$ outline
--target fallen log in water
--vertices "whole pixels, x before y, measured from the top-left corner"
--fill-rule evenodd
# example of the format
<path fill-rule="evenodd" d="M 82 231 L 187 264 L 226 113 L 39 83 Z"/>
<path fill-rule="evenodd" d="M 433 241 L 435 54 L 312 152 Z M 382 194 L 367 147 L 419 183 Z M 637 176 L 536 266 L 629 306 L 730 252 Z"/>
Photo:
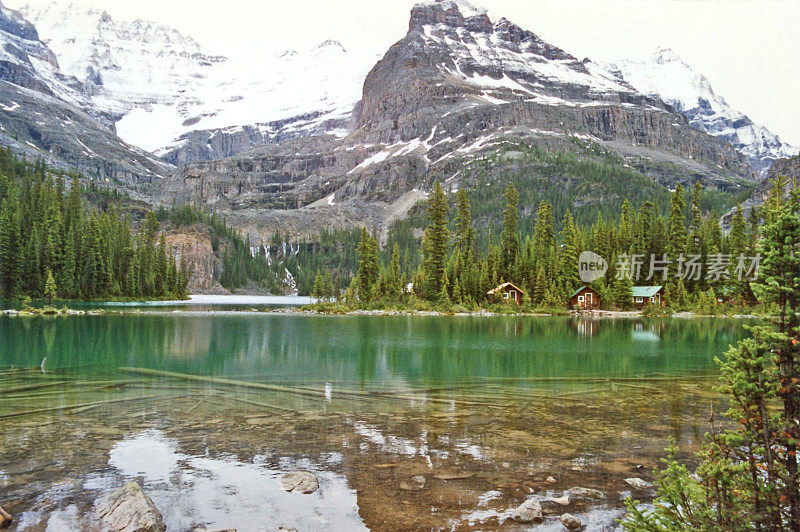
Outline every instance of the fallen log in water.
<path fill-rule="evenodd" d="M 56 381 L 54 382 L 41 383 L 4 388 L 0 388 L 0 394 L 15 393 L 17 392 L 39 390 L 38 389 L 68 384 L 68 381 Z"/>
<path fill-rule="evenodd" d="M 10 413 L 0 415 L 0 419 L 47 413 L 62 411 L 82 411 L 86 409 L 110 404 L 132 402 L 147 400 L 157 400 L 176 399 L 184 397 L 184 395 L 170 396 L 151 396 L 142 396 L 130 398 L 124 398 L 93 402 L 80 404 L 68 405 Z"/>
<path fill-rule="evenodd" d="M 120 367 L 121 371 L 137 374 L 156 376 L 242 388 L 246 388 L 292 394 L 302 396 L 327 398 L 326 391 L 304 388 L 299 388 L 253 382 L 206 376 L 199 376 L 188 374 L 144 368 L 128 367 Z M 389 398 L 401 400 L 415 400 L 433 403 L 494 408 L 502 408 L 502 406 L 489 403 L 444 399 L 423 396 L 417 396 L 378 392 L 369 392 L 353 390 L 332 390 L 331 396 L 351 396 L 369 399 L 384 399 Z"/>
<path fill-rule="evenodd" d="M 271 391 L 316 397 L 325 397 L 325 392 L 317 390 L 296 388 L 278 385 L 236 380 L 206 376 L 199 376 L 174 372 L 155 370 L 147 368 L 121 367 L 121 371 L 137 374 L 156 376 L 227 386 Z M 360 396 L 368 396 L 369 394 L 365 392 L 349 392 L 344 395 L 351 395 L 356 394 Z M 336 394 L 344 394 L 337 390 Z"/>

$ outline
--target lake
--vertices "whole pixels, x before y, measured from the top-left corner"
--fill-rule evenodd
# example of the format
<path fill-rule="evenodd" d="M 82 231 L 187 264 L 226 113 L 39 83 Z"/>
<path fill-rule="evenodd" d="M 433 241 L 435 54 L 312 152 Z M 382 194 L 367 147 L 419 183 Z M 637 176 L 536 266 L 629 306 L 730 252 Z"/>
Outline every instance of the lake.
<path fill-rule="evenodd" d="M 558 515 L 567 511 L 581 518 L 590 530 L 613 527 L 627 494 L 649 501 L 653 491 L 630 488 L 625 478 L 651 479 L 670 437 L 677 439 L 685 456 L 702 441 L 713 403 L 718 413 L 724 406 L 715 390 L 718 356 L 747 333 L 744 319 L 596 319 L 488 316 L 321 316 L 224 310 L 224 305 L 207 310 L 179 311 L 170 307 L 138 313 L 35 318 L 0 318 L 0 505 L 18 515 L 18 530 L 101 529 L 90 511 L 95 500 L 129 480 L 138 479 L 164 515 L 169 530 L 219 529 L 270 530 L 283 526 L 306 530 L 372 529 L 377 530 L 513 528 L 509 511 L 531 496 L 539 498 L 548 517 L 538 528 L 559 530 Z M 279 476 L 295 470 L 312 471 L 321 485 L 311 496 L 282 491 Z M 576 487 L 600 490 L 590 497 Z M 46 355 L 45 374 L 37 368 Z"/>

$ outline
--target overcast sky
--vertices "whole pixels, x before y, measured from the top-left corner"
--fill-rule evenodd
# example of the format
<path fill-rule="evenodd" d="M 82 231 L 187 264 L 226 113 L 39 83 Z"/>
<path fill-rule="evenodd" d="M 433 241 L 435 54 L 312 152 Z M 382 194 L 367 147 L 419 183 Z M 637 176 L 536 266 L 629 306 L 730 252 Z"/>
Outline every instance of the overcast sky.
<path fill-rule="evenodd" d="M 487 8 L 492 19 L 505 17 L 576 56 L 602 60 L 645 58 L 660 46 L 672 47 L 685 61 L 707 77 L 715 89 L 731 105 L 791 143 L 800 146 L 800 0 L 769 1 L 665 0 L 485 0 L 471 3 Z M 105 8 L 114 18 L 155 20 L 170 25 L 193 37 L 212 52 L 234 57 L 247 55 L 256 58 L 265 53 L 307 48 L 327 39 L 336 39 L 370 63 L 407 32 L 409 12 L 416 0 L 224 0 L 73 0 L 75 4 Z M 14 8 L 24 4 L 47 4 L 51 0 L 4 0 L 6 4 Z"/>

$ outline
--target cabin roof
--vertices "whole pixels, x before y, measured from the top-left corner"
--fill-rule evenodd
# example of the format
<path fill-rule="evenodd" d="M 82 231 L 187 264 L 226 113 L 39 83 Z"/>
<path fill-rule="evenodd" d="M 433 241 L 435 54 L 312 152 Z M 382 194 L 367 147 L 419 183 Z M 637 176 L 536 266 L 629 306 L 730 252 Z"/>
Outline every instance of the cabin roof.
<path fill-rule="evenodd" d="M 512 288 L 523 294 L 526 293 L 522 289 L 510 282 L 505 282 L 492 289 L 486 292 L 489 295 L 493 295 L 508 288 Z"/>
<path fill-rule="evenodd" d="M 656 286 L 636 286 L 632 287 L 632 297 L 652 297 L 658 293 L 662 289 L 662 285 Z"/>
<path fill-rule="evenodd" d="M 596 291 L 590 287 L 585 285 L 580 287 L 572 293 L 569 297 L 569 299 L 571 299 L 577 295 L 582 291 L 585 289 L 591 290 L 591 291 L 596 293 Z"/>

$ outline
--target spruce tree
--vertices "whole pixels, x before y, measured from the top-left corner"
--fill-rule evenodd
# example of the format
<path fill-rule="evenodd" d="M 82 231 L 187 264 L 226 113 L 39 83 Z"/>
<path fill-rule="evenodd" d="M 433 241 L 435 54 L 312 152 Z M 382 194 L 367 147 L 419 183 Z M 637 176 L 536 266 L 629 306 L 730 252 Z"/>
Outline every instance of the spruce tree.
<path fill-rule="evenodd" d="M 666 251 L 670 259 L 675 259 L 686 250 L 687 234 L 685 223 L 686 218 L 685 211 L 684 190 L 681 184 L 678 184 L 672 195 L 667 229 L 667 238 L 668 238 Z"/>
<path fill-rule="evenodd" d="M 426 298 L 435 302 L 439 297 L 445 277 L 445 263 L 447 259 L 449 234 L 447 226 L 448 206 L 446 197 L 439 181 L 436 180 L 430 195 L 428 210 L 428 224 L 423 239 L 423 267 L 425 282 L 424 294 Z"/>
<path fill-rule="evenodd" d="M 466 190 L 462 188 L 458 191 L 457 198 L 457 205 L 456 228 L 454 239 L 455 248 L 461 255 L 466 263 L 473 260 L 475 251 L 474 249 L 476 234 L 475 230 L 472 224 L 471 208 L 468 196 Z"/>
<path fill-rule="evenodd" d="M 509 182 L 504 195 L 506 202 L 506 206 L 503 212 L 503 229 L 501 233 L 501 251 L 499 268 L 501 277 L 508 281 L 512 280 L 515 276 L 514 267 L 518 257 L 520 246 L 518 232 L 518 222 L 519 214 L 518 210 L 519 194 L 513 182 Z"/>
<path fill-rule="evenodd" d="M 46 273 L 46 280 L 44 288 L 44 296 L 48 301 L 48 305 L 51 306 L 53 301 L 58 295 L 58 291 L 56 283 L 51 270 L 49 268 Z"/>
<path fill-rule="evenodd" d="M 366 303 L 372 299 L 374 286 L 378 278 L 379 271 L 378 252 L 378 242 L 363 228 L 360 242 L 358 248 L 359 264 L 359 268 L 355 278 L 357 293 L 359 300 Z"/>

